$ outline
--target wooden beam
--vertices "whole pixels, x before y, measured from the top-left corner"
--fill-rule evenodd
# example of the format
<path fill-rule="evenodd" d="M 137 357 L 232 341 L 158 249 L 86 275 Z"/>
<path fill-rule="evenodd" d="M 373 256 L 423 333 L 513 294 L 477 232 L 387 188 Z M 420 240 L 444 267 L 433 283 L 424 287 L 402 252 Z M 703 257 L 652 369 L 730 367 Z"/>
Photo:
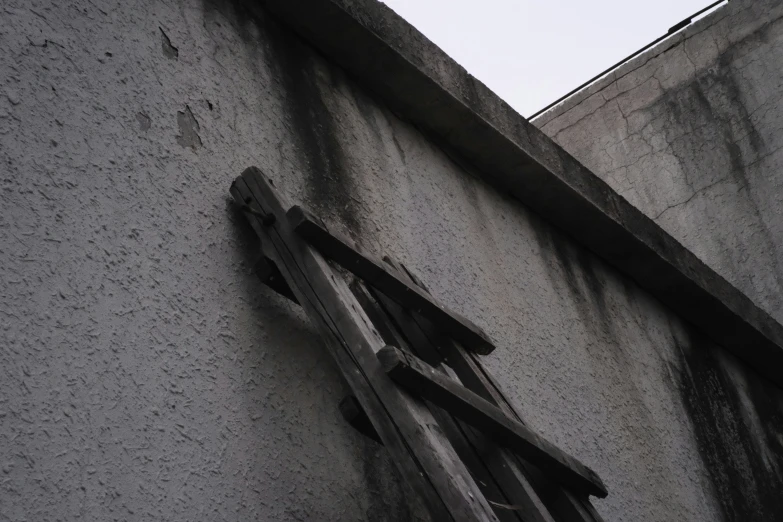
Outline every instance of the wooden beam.
<path fill-rule="evenodd" d="M 320 220 L 298 206 L 294 206 L 287 213 L 289 222 L 296 232 L 322 253 L 394 300 L 405 308 L 413 310 L 427 318 L 440 330 L 450 335 L 475 352 L 484 355 L 491 353 L 494 349 L 494 345 L 487 335 L 477 326 L 467 319 L 441 305 L 426 293 L 391 271 L 383 262 L 364 252 L 350 240 L 331 230 Z"/>
<path fill-rule="evenodd" d="M 478 452 L 469 432 L 472 428 L 441 408 L 433 406 L 430 409 L 439 427 L 447 437 L 462 461 L 468 469 L 498 518 L 502 522 L 555 522 L 551 519 L 523 517 L 521 512 L 504 508 L 512 502 L 512 497 L 508 497 L 501 488 L 494 473 L 489 468 L 488 462 Z M 433 348 L 420 344 L 414 344 L 376 299 L 372 298 L 368 285 L 357 277 L 350 285 L 352 291 L 374 325 L 382 335 L 386 343 L 422 356 Z M 492 445 L 498 450 L 498 445 Z"/>
<path fill-rule="evenodd" d="M 458 453 L 478 482 L 489 486 L 482 486 L 486 496 L 501 521 L 510 518 L 519 518 L 526 522 L 555 522 L 531 483 L 521 471 L 520 465 L 511 451 L 498 445 L 474 428 L 458 419 L 454 420 L 449 413 L 437 407 L 433 407 L 440 425 L 446 427 L 445 431 Z M 404 339 L 398 336 L 384 337 L 388 344 L 402 347 L 407 344 L 411 352 L 421 357 L 427 354 L 431 357 L 440 350 L 417 325 L 412 315 L 386 296 L 374 289 L 370 289 L 371 296 L 358 297 L 360 302 L 365 306 L 365 301 L 372 300 L 382 309 L 381 314 L 391 319 L 394 325 Z M 453 378 L 453 373 L 448 366 L 441 364 L 438 356 L 437 370 Z M 395 265 L 390 263 L 391 267 L 404 277 L 408 276 Z M 441 422 L 443 416 L 447 416 L 451 423 Z M 456 430 L 449 429 L 454 423 L 458 424 Z M 412 283 L 417 284 L 414 280 L 408 278 Z M 460 441 L 455 443 L 457 437 Z"/>
<path fill-rule="evenodd" d="M 560 522 L 603 522 L 585 494 L 578 498 L 560 484 L 552 481 L 535 468 L 514 454 L 502 454 L 503 448 L 498 456 L 499 466 L 495 469 L 504 475 L 502 484 L 507 487 L 517 487 L 510 497 L 515 499 L 517 507 L 525 514 L 526 520 L 538 520 L 542 515 L 549 516 L 547 512 L 556 513 Z M 467 388 L 495 405 L 507 416 L 525 425 L 524 419 L 513 404 L 505 395 L 492 374 L 485 369 L 479 357 L 467 351 L 458 343 L 438 333 L 427 320 L 412 313 L 410 329 L 417 329 L 424 333 L 427 342 L 434 346 L 460 382 Z M 429 292 L 425 284 L 410 270 L 403 264 L 385 255 L 383 261 L 423 290 Z M 496 451 L 483 452 L 485 459 L 496 459 Z M 385 302 L 382 295 L 377 295 L 376 299 Z"/>
<path fill-rule="evenodd" d="M 498 443 L 510 448 L 560 483 L 603 499 L 607 495 L 606 487 L 595 472 L 544 439 L 522 424 L 506 416 L 499 408 L 452 380 L 437 372 L 431 367 L 411 354 L 406 353 L 393 346 L 387 346 L 376 354 L 385 372 L 396 382 L 411 392 L 435 404 L 475 427 Z"/>
<path fill-rule="evenodd" d="M 336 365 L 367 414 L 409 489 L 418 492 L 428 507 L 434 520 L 471 521 L 497 521 L 495 515 L 478 487 L 446 438 L 436 427 L 436 422 L 425 405 L 402 391 L 386 377 L 375 355 L 385 345 L 345 283 L 323 257 L 296 234 L 285 219 L 285 206 L 271 184 L 257 168 L 249 168 L 232 185 L 231 194 L 238 203 L 247 207 L 246 216 L 260 238 L 265 255 L 274 261 L 299 302 L 323 337 Z"/>
<path fill-rule="evenodd" d="M 555 497 L 552 503 L 554 507 L 553 512 L 557 515 L 558 519 L 564 522 L 603 522 L 603 520 L 586 498 L 578 498 L 573 494 L 565 490 L 560 490 L 555 493 Z"/>

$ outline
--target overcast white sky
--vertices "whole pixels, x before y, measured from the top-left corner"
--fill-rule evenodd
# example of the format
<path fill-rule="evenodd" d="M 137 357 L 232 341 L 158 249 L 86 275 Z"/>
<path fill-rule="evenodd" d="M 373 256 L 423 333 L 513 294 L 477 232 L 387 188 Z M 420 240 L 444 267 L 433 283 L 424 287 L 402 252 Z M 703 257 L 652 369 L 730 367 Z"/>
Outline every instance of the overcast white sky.
<path fill-rule="evenodd" d="M 600 72 L 664 34 L 672 26 L 710 4 L 713 0 L 382 0 L 522 114 L 529 116 Z"/>

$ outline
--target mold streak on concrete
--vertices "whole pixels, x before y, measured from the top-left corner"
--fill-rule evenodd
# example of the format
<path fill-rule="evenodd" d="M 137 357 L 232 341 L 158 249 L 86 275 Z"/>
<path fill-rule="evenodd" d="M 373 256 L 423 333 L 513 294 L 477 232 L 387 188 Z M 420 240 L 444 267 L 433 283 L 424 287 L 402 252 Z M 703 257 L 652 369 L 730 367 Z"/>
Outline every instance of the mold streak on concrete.
<path fill-rule="evenodd" d="M 598 175 L 777 319 L 783 322 L 783 245 L 780 240 L 783 228 L 779 213 L 781 186 L 778 166 L 782 160 L 780 100 L 783 77 L 779 65 L 783 51 L 783 9 L 778 2 L 735 0 L 685 31 L 683 39 L 663 44 L 621 68 L 610 77 L 535 120 L 537 125 Z"/>
<path fill-rule="evenodd" d="M 476 167 L 476 172 L 503 192 L 507 192 L 625 274 L 767 378 L 783 387 L 783 377 L 771 368 L 783 366 L 783 326 L 713 269 L 620 195 L 512 109 L 423 36 L 379 2 L 355 2 L 348 0 L 266 0 L 263 5 L 334 61 L 401 115 Z M 688 63 L 677 64 L 662 81 L 653 75 L 649 96 L 661 89 L 660 84 L 687 70 Z"/>
<path fill-rule="evenodd" d="M 775 520 L 783 511 L 783 475 L 781 471 L 783 446 L 778 438 L 776 428 L 770 428 L 783 419 L 783 403 L 761 393 L 753 375 L 748 375 L 735 360 L 727 357 L 700 336 L 694 334 L 687 346 L 680 347 L 683 361 L 680 371 L 680 387 L 686 409 L 693 424 L 700 455 L 706 466 L 720 504 L 724 521 Z M 748 417 L 758 416 L 761 410 L 761 417 L 770 421 L 760 424 L 760 433 L 753 431 L 753 421 L 748 422 Z"/>

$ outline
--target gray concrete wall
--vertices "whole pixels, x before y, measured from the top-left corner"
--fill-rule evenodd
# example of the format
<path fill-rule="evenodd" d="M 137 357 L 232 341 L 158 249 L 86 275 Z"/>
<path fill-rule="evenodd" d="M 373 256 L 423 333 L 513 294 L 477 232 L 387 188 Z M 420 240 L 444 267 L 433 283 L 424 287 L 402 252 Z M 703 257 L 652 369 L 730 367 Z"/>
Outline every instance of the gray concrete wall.
<path fill-rule="evenodd" d="M 783 4 L 775 0 L 734 0 L 676 36 L 670 38 L 535 120 L 535 124 L 615 189 L 776 318 L 783 322 L 783 215 L 780 210 L 783 203 L 783 110 L 779 108 L 783 92 Z"/>
<path fill-rule="evenodd" d="M 222 1 L 31 2 L 9 1 L 0 6 L 0 344 L 0 520 L 402 520 L 424 518 L 421 507 L 404 496 L 382 448 L 354 433 L 341 419 L 336 406 L 346 389 L 300 310 L 259 284 L 249 270 L 258 245 L 227 197 L 230 181 L 247 165 L 261 166 L 292 201 L 303 203 L 374 252 L 390 253 L 414 269 L 439 298 L 483 327 L 499 345 L 487 363 L 533 427 L 595 469 L 606 481 L 611 496 L 595 504 L 607 520 L 773 520 L 783 509 L 783 394 L 684 324 L 665 307 L 512 200 L 494 190 L 347 79 L 344 74 L 263 14 L 253 17 L 236 4 Z"/>

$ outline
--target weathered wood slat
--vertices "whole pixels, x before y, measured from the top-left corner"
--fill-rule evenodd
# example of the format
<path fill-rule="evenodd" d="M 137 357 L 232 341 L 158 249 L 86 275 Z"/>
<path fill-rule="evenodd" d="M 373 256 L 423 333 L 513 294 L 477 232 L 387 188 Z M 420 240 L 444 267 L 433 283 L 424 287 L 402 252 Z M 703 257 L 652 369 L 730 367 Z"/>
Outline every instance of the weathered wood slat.
<path fill-rule="evenodd" d="M 606 497 L 607 491 L 602 481 L 592 470 L 547 441 L 522 424 L 508 417 L 496 406 L 451 379 L 447 378 L 419 359 L 392 346 L 388 346 L 379 351 L 377 356 L 387 374 L 396 382 L 410 391 L 443 408 L 459 418 L 472 425 L 501 444 L 511 449 L 559 482 L 589 494 L 602 498 Z"/>
<path fill-rule="evenodd" d="M 493 375 L 484 368 L 481 360 L 473 354 L 463 349 L 458 343 L 436 332 L 427 319 L 414 315 L 412 319 L 430 341 L 441 353 L 445 361 L 454 371 L 463 385 L 498 407 L 509 417 L 525 424 L 524 420 L 513 403 L 508 400 Z M 516 455 L 511 455 L 512 462 L 506 462 L 507 467 L 514 472 L 521 484 L 533 491 L 533 483 L 537 493 L 546 491 L 547 495 L 544 504 L 564 522 L 604 522 L 586 496 L 578 497 L 559 484 L 551 481 Z M 404 265 L 386 256 L 383 260 L 394 269 L 408 277 L 413 284 L 428 292 L 426 285 Z M 539 509 L 540 499 L 536 498 L 538 502 L 533 505 L 534 515 Z M 525 499 L 524 495 L 515 497 Z"/>
<path fill-rule="evenodd" d="M 425 405 L 399 389 L 385 376 L 374 354 L 384 345 L 382 340 L 343 281 L 317 252 L 298 237 L 285 219 L 284 207 L 277 194 L 258 169 L 249 168 L 235 181 L 230 191 L 237 202 L 248 207 L 247 218 L 261 239 L 265 255 L 274 261 L 299 302 L 322 333 L 327 347 L 338 367 L 370 419 L 409 488 L 418 492 L 426 502 L 435 520 L 474 521 L 497 520 L 491 508 L 449 443 L 435 425 L 435 421 Z M 261 217 L 270 214 L 276 216 L 275 220 Z"/>
<path fill-rule="evenodd" d="M 513 506 L 513 513 L 526 522 L 555 522 L 531 483 L 522 473 L 520 465 L 510 451 L 498 445 L 467 424 L 459 420 L 459 425 L 473 450 L 478 456 L 497 485 L 499 491 L 508 501 L 506 505 Z M 425 333 L 411 314 L 376 289 L 370 289 L 370 293 L 396 325 L 400 331 L 414 348 L 412 353 L 439 352 L 439 347 L 432 342 L 431 333 Z M 411 277 L 397 264 L 387 258 L 383 259 L 402 276 L 407 278 L 412 283 L 426 289 Z M 453 371 L 447 366 L 440 364 L 439 369 L 454 379 Z M 488 499 L 496 501 L 501 495 L 494 493 Z M 496 502 L 491 502 L 496 512 L 501 512 Z"/>
<path fill-rule="evenodd" d="M 467 319 L 441 305 L 425 292 L 391 271 L 383 262 L 364 252 L 350 240 L 331 230 L 320 220 L 298 206 L 293 206 L 288 213 L 289 222 L 296 232 L 325 255 L 370 284 L 380 290 L 406 308 L 416 311 L 429 319 L 440 330 L 450 334 L 464 345 L 477 353 L 484 355 L 491 353 L 494 349 L 494 345 L 487 335 L 477 326 Z"/>
<path fill-rule="evenodd" d="M 472 430 L 469 426 L 457 420 L 445 410 L 433 406 L 431 410 L 440 427 L 475 480 L 501 522 L 533 522 L 520 517 L 520 513 L 500 506 L 508 504 L 510 500 L 499 487 L 495 478 L 476 450 L 465 430 Z M 357 299 L 384 339 L 386 343 L 422 355 L 428 348 L 420 344 L 412 345 L 397 325 L 378 302 L 371 296 L 364 281 L 357 279 L 349 286 Z"/>
<path fill-rule="evenodd" d="M 578 498 L 573 494 L 565 490 L 556 491 L 556 497 L 552 503 L 554 507 L 553 512 L 555 512 L 559 520 L 566 522 L 604 522 L 587 499 Z"/>
<path fill-rule="evenodd" d="M 572 496 L 573 502 L 577 502 L 582 507 L 589 517 L 591 517 L 591 522 L 604 522 L 603 518 L 600 515 L 593 504 L 588 501 L 590 500 L 585 498 L 579 499 L 573 498 L 573 494 Z"/>

